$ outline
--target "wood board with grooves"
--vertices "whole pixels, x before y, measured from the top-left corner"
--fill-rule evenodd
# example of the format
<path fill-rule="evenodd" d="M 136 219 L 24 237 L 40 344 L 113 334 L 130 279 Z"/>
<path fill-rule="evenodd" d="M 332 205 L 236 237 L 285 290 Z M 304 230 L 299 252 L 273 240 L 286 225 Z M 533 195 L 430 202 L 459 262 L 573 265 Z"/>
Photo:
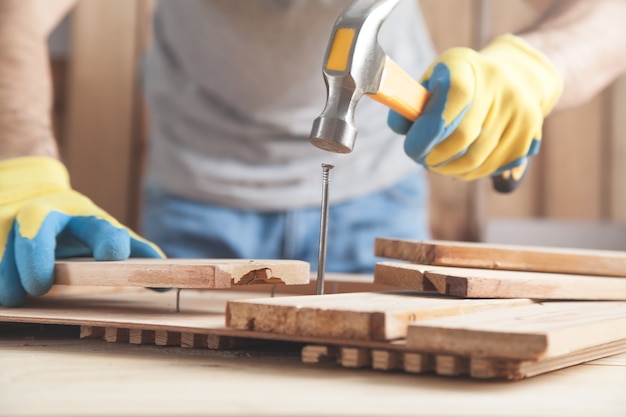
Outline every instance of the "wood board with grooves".
<path fill-rule="evenodd" d="M 608 276 L 617 277 L 626 277 L 626 252 L 614 251 L 556 248 L 546 248 L 526 246 L 496 245 L 477 243 L 442 241 L 419 241 L 413 240 L 377 238 L 375 242 L 375 255 L 380 257 L 406 261 L 418 264 L 459 267 L 538 272 Z"/>

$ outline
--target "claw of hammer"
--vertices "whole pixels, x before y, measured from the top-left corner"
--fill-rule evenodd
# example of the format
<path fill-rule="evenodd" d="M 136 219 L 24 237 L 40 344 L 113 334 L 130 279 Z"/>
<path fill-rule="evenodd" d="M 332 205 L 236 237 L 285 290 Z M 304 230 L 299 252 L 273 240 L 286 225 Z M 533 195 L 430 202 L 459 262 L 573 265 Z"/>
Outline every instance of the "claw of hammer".
<path fill-rule="evenodd" d="M 428 91 L 388 57 L 378 43 L 378 34 L 381 26 L 400 0 L 355 0 L 342 12 L 335 23 L 325 57 L 323 69 L 323 74 L 327 90 L 326 106 L 320 116 L 314 121 L 310 137 L 311 143 L 317 147 L 327 151 L 338 153 L 350 153 L 354 147 L 357 131 L 354 120 L 354 114 L 357 103 L 365 94 L 393 109 L 410 120 L 415 120 L 423 108 L 429 96 Z"/>

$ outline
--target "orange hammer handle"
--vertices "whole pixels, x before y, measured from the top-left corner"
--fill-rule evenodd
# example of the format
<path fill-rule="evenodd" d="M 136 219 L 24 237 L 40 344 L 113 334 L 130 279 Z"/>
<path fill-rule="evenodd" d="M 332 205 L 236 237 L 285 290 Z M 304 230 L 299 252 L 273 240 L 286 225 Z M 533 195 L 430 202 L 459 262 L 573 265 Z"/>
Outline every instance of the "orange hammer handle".
<path fill-rule="evenodd" d="M 386 59 L 378 92 L 375 94 L 368 94 L 368 96 L 392 109 L 409 120 L 415 121 L 423 109 L 430 96 L 428 90 L 415 80 L 390 58 L 386 56 Z M 502 193 L 507 193 L 513 191 L 521 184 L 526 172 L 527 165 L 526 163 L 521 166 L 505 172 L 492 178 L 495 190 Z"/>
<path fill-rule="evenodd" d="M 378 92 L 375 94 L 368 94 L 368 96 L 392 109 L 411 121 L 415 121 L 423 109 L 430 96 L 428 90 L 415 80 L 390 58 L 386 57 L 385 63 Z"/>

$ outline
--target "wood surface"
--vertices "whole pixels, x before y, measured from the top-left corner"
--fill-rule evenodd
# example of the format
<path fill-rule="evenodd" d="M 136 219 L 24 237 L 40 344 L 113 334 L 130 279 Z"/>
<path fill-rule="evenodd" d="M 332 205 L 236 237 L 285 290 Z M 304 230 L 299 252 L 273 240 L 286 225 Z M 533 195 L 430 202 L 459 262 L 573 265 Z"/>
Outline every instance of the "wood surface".
<path fill-rule="evenodd" d="M 521 271 L 592 275 L 622 277 L 626 277 L 626 252 L 526 246 L 504 245 L 494 245 L 477 243 L 444 241 L 422 241 L 398 239 L 377 238 L 375 242 L 375 255 L 381 257 L 408 261 L 419 264 Z"/>
<path fill-rule="evenodd" d="M 302 364 L 297 351 L 276 343 L 244 351 L 227 352 L 105 342 L 98 340 L 77 340 L 73 329 L 42 326 L 0 325 L 0 392 L 2 414 L 10 416 L 83 416 L 96 414 L 106 416 L 247 416 L 348 416 L 465 417 L 469 416 L 496 417 L 511 415 L 518 417 L 550 416 L 555 417 L 624 417 L 626 398 L 623 393 L 626 382 L 626 353 L 514 383 L 505 381 L 439 377 L 430 373 L 417 374 L 341 368 L 331 362 L 319 366 Z M 37 393 L 37 400 L 24 400 L 24 393 Z"/>
<path fill-rule="evenodd" d="M 339 294 L 299 297 L 286 297 L 267 299 L 229 301 L 226 308 L 226 325 L 234 329 L 314 337 L 380 341 L 391 340 L 406 337 L 407 323 L 439 317 L 443 317 L 488 309 L 496 309 L 531 304 L 532 300 L 524 299 L 496 300 L 464 300 L 431 296 L 410 292 L 386 292 L 382 293 L 363 293 Z"/>
<path fill-rule="evenodd" d="M 91 286 L 125 286 L 161 288 L 188 288 L 195 289 L 224 288 L 262 284 L 286 285 L 310 284 L 310 267 L 307 262 L 287 260 L 251 260 L 229 259 L 143 259 L 133 258 L 122 261 L 96 261 L 86 258 L 77 258 L 69 260 L 59 260 L 55 262 L 55 285 Z"/>
<path fill-rule="evenodd" d="M 618 277 L 606 277 L 530 272 L 447 267 L 394 262 L 379 262 L 375 268 L 375 283 L 395 286 L 399 288 L 421 291 L 431 291 L 452 296 L 468 298 L 521 298 L 571 300 L 626 300 L 626 280 Z"/>
<path fill-rule="evenodd" d="M 459 316 L 431 320 L 427 322 L 409 324 L 407 336 L 407 346 L 412 349 L 475 357 L 501 358 L 521 360 L 532 360 L 555 357 L 575 351 L 591 348 L 626 339 L 626 302 L 601 302 L 553 301 L 492 311 L 470 313 Z"/>

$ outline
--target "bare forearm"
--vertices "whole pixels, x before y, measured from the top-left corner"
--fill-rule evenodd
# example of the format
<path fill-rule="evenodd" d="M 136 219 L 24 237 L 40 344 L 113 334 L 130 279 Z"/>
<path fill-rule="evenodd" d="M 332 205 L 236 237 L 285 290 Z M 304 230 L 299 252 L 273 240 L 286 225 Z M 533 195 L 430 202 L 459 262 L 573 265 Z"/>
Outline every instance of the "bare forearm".
<path fill-rule="evenodd" d="M 563 77 L 564 89 L 556 108 L 568 108 L 581 104 L 598 93 L 626 69 L 626 27 L 623 22 L 626 21 L 626 0 L 557 0 L 536 26 L 520 35 L 550 58 Z"/>
<path fill-rule="evenodd" d="M 51 111 L 52 91 L 46 41 L 46 31 L 41 25 L 41 13 L 36 0 L 0 0 L 0 159 L 30 155 L 42 155 L 56 157 L 58 153 L 52 132 Z"/>

